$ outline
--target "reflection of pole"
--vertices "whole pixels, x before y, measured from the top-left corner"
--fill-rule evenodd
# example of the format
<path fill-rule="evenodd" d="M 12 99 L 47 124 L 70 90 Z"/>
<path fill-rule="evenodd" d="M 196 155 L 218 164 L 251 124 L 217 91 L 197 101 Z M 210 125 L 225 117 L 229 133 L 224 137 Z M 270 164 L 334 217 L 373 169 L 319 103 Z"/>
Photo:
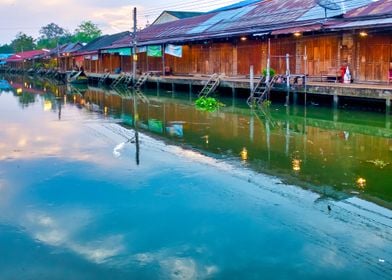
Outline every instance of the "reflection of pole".
<path fill-rule="evenodd" d="M 266 139 L 267 143 L 268 159 L 268 167 L 270 167 L 271 155 L 271 144 L 270 140 L 271 136 L 270 125 L 268 120 L 266 120 Z"/>
<path fill-rule="evenodd" d="M 286 130 L 285 139 L 286 144 L 285 151 L 286 156 L 290 155 L 289 154 L 290 146 L 290 125 L 289 116 L 287 116 Z"/>
<path fill-rule="evenodd" d="M 307 160 L 307 108 L 308 107 L 304 106 L 304 115 L 303 132 L 303 142 L 304 148 L 303 150 L 304 154 L 303 159 L 305 163 Z"/>
<path fill-rule="evenodd" d="M 251 113 L 249 125 L 250 127 L 250 133 L 249 138 L 250 136 L 250 141 L 253 142 L 254 140 L 254 114 L 255 114 L 254 109 L 255 108 L 251 107 Z"/>
<path fill-rule="evenodd" d="M 135 136 L 136 152 L 136 164 L 139 165 L 140 163 L 140 159 L 139 157 L 140 153 L 139 138 L 138 132 L 139 131 L 135 130 Z"/>
<path fill-rule="evenodd" d="M 139 137 L 137 129 L 137 122 L 138 118 L 137 107 L 137 99 L 135 91 L 133 91 L 133 98 L 134 116 L 134 124 L 135 136 L 136 154 L 136 164 L 139 165 L 140 163 L 140 150 L 139 141 Z"/>
<path fill-rule="evenodd" d="M 62 111 L 61 101 L 59 101 L 58 104 L 59 108 L 58 115 L 58 120 L 61 120 L 61 109 Z"/>

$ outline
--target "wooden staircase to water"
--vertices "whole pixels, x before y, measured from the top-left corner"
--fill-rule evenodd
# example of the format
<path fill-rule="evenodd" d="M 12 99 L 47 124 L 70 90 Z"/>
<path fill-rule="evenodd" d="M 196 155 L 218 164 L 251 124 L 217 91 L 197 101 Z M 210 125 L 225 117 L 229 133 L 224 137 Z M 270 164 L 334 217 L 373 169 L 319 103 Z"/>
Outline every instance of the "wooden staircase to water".
<path fill-rule="evenodd" d="M 219 85 L 220 83 L 220 75 L 216 73 L 214 73 L 210 78 L 206 84 L 199 93 L 198 96 L 199 97 L 207 97 L 210 93 L 214 92 Z"/>

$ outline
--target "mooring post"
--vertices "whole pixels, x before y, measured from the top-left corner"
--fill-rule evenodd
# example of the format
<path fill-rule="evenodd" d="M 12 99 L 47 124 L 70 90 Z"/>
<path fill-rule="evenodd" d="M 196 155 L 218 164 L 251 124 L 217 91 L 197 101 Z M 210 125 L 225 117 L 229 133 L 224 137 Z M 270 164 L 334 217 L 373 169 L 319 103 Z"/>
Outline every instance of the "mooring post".
<path fill-rule="evenodd" d="M 333 98 L 333 107 L 336 108 L 338 107 L 339 99 L 338 95 L 334 95 Z"/>
<path fill-rule="evenodd" d="M 386 99 L 386 128 L 389 129 L 391 128 L 391 115 L 390 117 L 391 111 L 391 99 Z"/>
<path fill-rule="evenodd" d="M 286 81 L 287 87 L 289 90 L 290 86 L 290 59 L 289 54 L 286 54 Z"/>
<path fill-rule="evenodd" d="M 294 91 L 293 94 L 293 104 L 296 105 L 297 105 L 298 98 L 298 94 L 297 91 Z"/>
<path fill-rule="evenodd" d="M 249 127 L 250 125 L 249 130 L 249 137 L 251 142 L 254 142 L 254 129 L 255 131 L 254 126 L 255 125 L 254 118 L 254 112 L 252 107 L 252 112 L 250 118 Z"/>
<path fill-rule="evenodd" d="M 254 86 L 254 67 L 252 64 L 250 67 L 250 81 L 249 79 L 250 85 L 250 92 L 253 92 Z"/>
<path fill-rule="evenodd" d="M 192 94 L 192 83 L 190 80 L 189 85 L 189 93 Z"/>

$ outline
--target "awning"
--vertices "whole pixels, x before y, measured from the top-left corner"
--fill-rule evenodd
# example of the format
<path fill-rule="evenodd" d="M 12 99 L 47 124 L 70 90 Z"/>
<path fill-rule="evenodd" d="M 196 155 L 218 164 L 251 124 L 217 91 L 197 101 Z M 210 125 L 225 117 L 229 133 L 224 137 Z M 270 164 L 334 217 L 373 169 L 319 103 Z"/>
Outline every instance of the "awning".
<path fill-rule="evenodd" d="M 110 49 L 102 50 L 101 53 L 105 53 L 112 54 L 117 53 L 121 56 L 130 56 L 132 54 L 131 49 L 132 48 L 128 47 L 126 48 L 122 48 Z"/>
<path fill-rule="evenodd" d="M 292 34 L 298 32 L 302 33 L 305 32 L 316 31 L 321 30 L 322 26 L 321 24 L 313 24 L 315 25 L 301 26 L 293 27 L 282 29 L 276 30 L 271 32 L 271 35 L 275 35 Z"/>

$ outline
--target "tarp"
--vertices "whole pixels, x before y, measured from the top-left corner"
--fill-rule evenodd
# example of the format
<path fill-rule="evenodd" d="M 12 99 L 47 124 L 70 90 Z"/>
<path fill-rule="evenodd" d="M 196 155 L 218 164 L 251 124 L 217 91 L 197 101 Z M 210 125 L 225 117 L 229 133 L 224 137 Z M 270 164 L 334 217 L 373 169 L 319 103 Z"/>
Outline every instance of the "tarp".
<path fill-rule="evenodd" d="M 160 45 L 154 45 L 152 46 L 147 46 L 147 56 L 154 57 L 162 57 L 162 46 Z"/>
<path fill-rule="evenodd" d="M 142 53 L 147 52 L 147 47 L 145 46 L 141 47 L 138 47 L 137 49 L 137 53 Z"/>
<path fill-rule="evenodd" d="M 149 119 L 148 122 L 148 127 L 150 131 L 161 134 L 163 133 L 163 125 L 162 121 L 155 119 Z"/>
<path fill-rule="evenodd" d="M 102 50 L 102 53 L 107 53 L 111 54 L 113 53 L 117 53 L 121 56 L 130 56 L 132 54 L 131 49 L 130 47 L 126 48 L 120 48 L 112 49 Z"/>
<path fill-rule="evenodd" d="M 178 45 L 167 44 L 165 48 L 165 53 L 176 57 L 182 57 L 182 46 Z"/>

